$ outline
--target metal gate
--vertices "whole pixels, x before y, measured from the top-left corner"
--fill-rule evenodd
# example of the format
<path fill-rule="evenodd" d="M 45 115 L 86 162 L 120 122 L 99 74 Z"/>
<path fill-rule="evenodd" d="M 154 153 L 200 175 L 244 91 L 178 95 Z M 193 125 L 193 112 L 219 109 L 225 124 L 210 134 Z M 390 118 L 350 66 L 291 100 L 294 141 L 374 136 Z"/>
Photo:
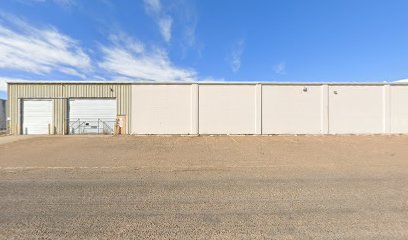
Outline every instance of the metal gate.
<path fill-rule="evenodd" d="M 116 129 L 116 119 L 68 119 L 69 125 L 69 134 L 114 134 Z"/>
<path fill-rule="evenodd" d="M 69 99 L 69 134 L 114 134 L 116 129 L 116 99 Z"/>

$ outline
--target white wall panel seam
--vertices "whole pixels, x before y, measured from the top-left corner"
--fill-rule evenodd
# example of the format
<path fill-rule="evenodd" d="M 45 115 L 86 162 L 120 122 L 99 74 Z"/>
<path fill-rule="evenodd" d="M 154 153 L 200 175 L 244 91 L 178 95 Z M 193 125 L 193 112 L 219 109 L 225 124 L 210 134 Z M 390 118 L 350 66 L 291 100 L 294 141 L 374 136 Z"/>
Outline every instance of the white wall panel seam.
<path fill-rule="evenodd" d="M 191 134 L 195 135 L 199 133 L 199 115 L 198 117 L 199 111 L 199 105 L 198 107 L 199 101 L 199 89 L 198 84 L 192 84 L 191 87 L 191 124 L 190 122 L 191 126 L 190 134 Z"/>
<path fill-rule="evenodd" d="M 329 132 L 329 91 L 328 86 L 329 85 L 325 84 L 321 86 L 322 90 L 321 88 L 321 133 L 324 134 L 328 134 Z"/>
<path fill-rule="evenodd" d="M 383 88 L 383 125 L 384 123 L 383 129 L 383 133 L 388 134 L 389 134 L 391 129 L 390 122 L 391 124 L 390 107 L 390 85 L 384 85 Z"/>
<path fill-rule="evenodd" d="M 256 111 L 255 124 L 255 133 L 259 135 L 263 134 L 262 133 L 262 84 L 256 84 L 255 89 L 256 92 L 255 97 L 255 107 Z"/>

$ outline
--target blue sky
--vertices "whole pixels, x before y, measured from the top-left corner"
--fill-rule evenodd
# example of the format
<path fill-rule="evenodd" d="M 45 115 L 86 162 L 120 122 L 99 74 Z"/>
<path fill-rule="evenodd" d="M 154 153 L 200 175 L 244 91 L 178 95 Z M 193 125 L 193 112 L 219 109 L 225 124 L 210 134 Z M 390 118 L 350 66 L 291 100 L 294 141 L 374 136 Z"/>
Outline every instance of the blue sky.
<path fill-rule="evenodd" d="M 375 82 L 392 81 L 408 78 L 408 0 L 385 1 L 359 0 L 257 0 L 252 1 L 222 0 L 39 0 L 9 0 L 0 2 L 0 92 L 0 97 L 5 95 L 5 81 L 25 79 L 36 80 L 134 80 L 161 81 L 217 81 L 342 82 Z"/>

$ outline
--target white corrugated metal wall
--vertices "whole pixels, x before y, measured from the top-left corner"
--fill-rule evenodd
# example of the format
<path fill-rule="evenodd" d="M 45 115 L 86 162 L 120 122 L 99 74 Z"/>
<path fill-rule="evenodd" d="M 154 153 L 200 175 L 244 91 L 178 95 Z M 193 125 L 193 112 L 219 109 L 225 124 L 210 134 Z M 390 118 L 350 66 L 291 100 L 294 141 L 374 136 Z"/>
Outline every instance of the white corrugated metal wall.
<path fill-rule="evenodd" d="M 256 114 L 256 94 L 254 85 L 199 85 L 199 98 L 198 103 L 199 115 L 198 119 L 199 133 L 202 134 L 255 134 L 256 132 L 255 124 Z"/>
<path fill-rule="evenodd" d="M 390 133 L 408 133 L 408 86 L 392 86 L 386 91 L 389 91 L 388 96 L 389 99 L 386 107 L 390 110 L 386 112 L 387 116 L 385 117 L 389 118 L 389 122 L 386 124 L 389 124 L 389 129 Z"/>
<path fill-rule="evenodd" d="M 132 134 L 189 134 L 191 131 L 191 127 L 192 107 L 193 103 L 191 98 L 192 90 L 191 85 L 133 85 L 132 98 L 132 121 Z"/>
<path fill-rule="evenodd" d="M 384 132 L 384 112 L 383 86 L 329 86 L 329 132 L 335 134 L 345 134 L 349 133 L 364 134 L 380 133 Z"/>
<path fill-rule="evenodd" d="M 219 84 L 202 83 L 198 84 L 132 84 L 132 134 L 139 134 L 308 134 L 353 134 L 408 133 L 408 109 L 405 105 L 408 101 L 408 85 L 398 84 L 394 85 L 384 84 L 256 84 Z"/>
<path fill-rule="evenodd" d="M 266 85 L 262 87 L 262 134 L 317 134 L 322 133 L 322 86 L 276 86 Z"/>

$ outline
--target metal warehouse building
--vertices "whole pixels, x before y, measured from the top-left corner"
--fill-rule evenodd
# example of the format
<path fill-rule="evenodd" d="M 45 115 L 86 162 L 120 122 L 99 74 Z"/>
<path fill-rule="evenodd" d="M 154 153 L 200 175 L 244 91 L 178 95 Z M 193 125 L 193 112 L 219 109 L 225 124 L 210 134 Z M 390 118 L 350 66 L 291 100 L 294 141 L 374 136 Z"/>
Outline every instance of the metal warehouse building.
<path fill-rule="evenodd" d="M 408 133 L 408 85 L 401 83 L 384 84 L 380 83 L 366 84 L 346 83 L 193 83 L 92 82 L 8 82 L 8 110 L 10 133 L 15 134 L 91 134 L 95 133 L 148 134 L 286 134 L 403 134 Z"/>

